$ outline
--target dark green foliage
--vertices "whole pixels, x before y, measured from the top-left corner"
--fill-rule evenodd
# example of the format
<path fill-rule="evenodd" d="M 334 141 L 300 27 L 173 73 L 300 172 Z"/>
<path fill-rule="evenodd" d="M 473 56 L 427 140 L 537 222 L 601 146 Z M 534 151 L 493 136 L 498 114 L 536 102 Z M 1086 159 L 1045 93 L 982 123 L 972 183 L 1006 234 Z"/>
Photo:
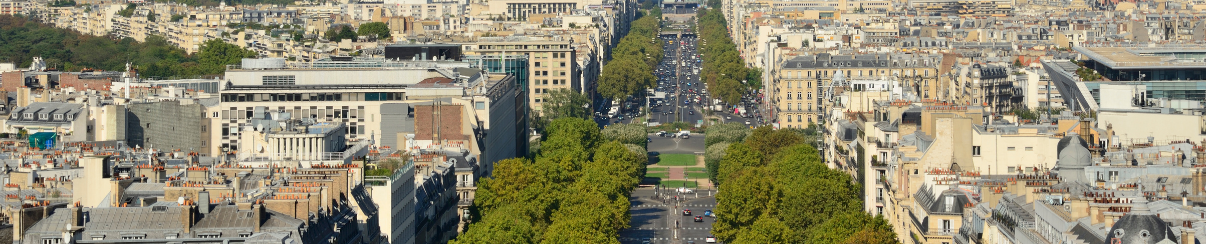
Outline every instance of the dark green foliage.
<path fill-rule="evenodd" d="M 756 130 L 742 142 L 730 145 L 719 163 L 720 192 L 717 196 L 716 219 L 712 233 L 723 243 L 873 243 L 878 244 L 895 243 L 895 236 L 889 224 L 881 218 L 869 216 L 861 211 L 862 203 L 859 197 L 861 186 L 853 183 L 853 178 L 845 172 L 830 169 L 824 164 L 818 151 L 802 139 L 807 134 L 815 134 L 815 130 L 804 132 L 792 130 L 773 130 L 763 127 Z"/>
<path fill-rule="evenodd" d="M 333 42 L 339 42 L 344 39 L 350 39 L 355 41 L 358 35 L 353 31 L 351 27 L 346 25 L 341 25 L 327 30 L 324 34 L 324 38 Z"/>
<path fill-rule="evenodd" d="M 149 12 L 147 16 L 147 21 L 156 21 L 156 19 L 157 15 L 153 12 Z"/>
<path fill-rule="evenodd" d="M 470 209 L 473 220 L 466 231 L 451 243 L 618 243 L 618 232 L 629 225 L 629 193 L 635 188 L 644 169 L 645 156 L 616 141 L 604 142 L 596 125 L 592 121 L 575 118 L 561 118 L 553 121 L 549 126 L 548 137 L 535 161 L 524 159 L 508 159 L 496 163 L 493 178 L 483 178 L 479 184 L 474 204 Z"/>
<path fill-rule="evenodd" d="M 54 7 L 68 7 L 75 6 L 76 2 L 73 0 L 55 0 L 51 2 L 50 1 L 49 6 Z"/>
<path fill-rule="evenodd" d="M 134 3 L 130 3 L 123 9 L 116 13 L 119 15 L 125 17 L 131 17 L 136 9 L 137 5 L 133 4 Z"/>
<path fill-rule="evenodd" d="M 360 25 L 356 33 L 360 36 L 374 36 L 381 39 L 386 39 L 391 38 L 389 26 L 382 22 L 371 22 L 369 23 L 365 23 Z"/>
<path fill-rule="evenodd" d="M 537 131 L 544 131 L 548 124 L 552 121 L 561 118 L 579 118 L 586 119 L 591 118 L 590 109 L 585 107 L 590 101 L 589 97 L 574 90 L 568 89 L 553 89 L 544 94 L 544 98 L 541 104 L 541 109 L 540 113 L 531 113 L 533 117 L 533 124 Z"/>
<path fill-rule="evenodd" d="M 633 22 L 629 32 L 612 51 L 612 59 L 604 67 L 599 79 L 598 90 L 602 96 L 619 100 L 640 93 L 656 84 L 656 79 L 653 74 L 653 70 L 663 57 L 663 43 L 657 38 L 660 31 L 659 14 L 655 10 L 654 14 L 644 16 Z"/>
<path fill-rule="evenodd" d="M 726 21 L 720 11 L 703 9 L 699 13 L 699 19 L 700 53 L 703 58 L 703 65 L 700 76 L 711 92 L 720 99 L 730 104 L 735 104 L 739 102 L 742 95 L 749 89 L 760 89 L 761 78 L 761 71 L 752 71 L 744 66 L 744 62 L 736 48 L 727 30 Z M 713 4 L 709 0 L 709 5 Z"/>
<path fill-rule="evenodd" d="M 172 15 L 170 21 L 172 22 L 176 22 L 181 20 L 185 18 L 187 16 L 183 15 L 177 14 L 176 15 Z"/>
<path fill-rule="evenodd" d="M 68 30 L 50 27 L 18 16 L 0 15 L 0 61 L 17 63 L 19 67 L 28 67 L 33 57 L 42 57 L 50 67 L 68 71 L 76 71 L 86 68 L 101 70 L 124 70 L 126 62 L 134 63 L 140 77 L 175 78 L 192 77 L 221 74 L 225 69 L 225 65 L 238 63 L 242 57 L 256 57 L 255 53 L 218 40 L 205 43 L 208 48 L 203 47 L 199 53 L 191 55 L 159 36 L 149 36 L 141 43 L 129 38 L 114 40 L 109 38 L 84 35 Z M 204 58 L 206 57 L 237 57 L 235 58 Z M 214 42 L 220 45 L 209 45 Z"/>

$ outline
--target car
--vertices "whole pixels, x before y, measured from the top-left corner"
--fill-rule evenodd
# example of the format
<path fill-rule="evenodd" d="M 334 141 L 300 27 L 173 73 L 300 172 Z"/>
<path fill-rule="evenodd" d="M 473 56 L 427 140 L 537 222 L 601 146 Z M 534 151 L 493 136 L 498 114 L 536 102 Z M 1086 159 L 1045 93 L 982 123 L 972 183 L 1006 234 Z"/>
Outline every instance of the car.
<path fill-rule="evenodd" d="M 693 221 L 696 222 L 703 222 L 703 220 L 702 216 L 695 216 Z"/>
<path fill-rule="evenodd" d="M 655 134 L 660 137 L 664 137 L 666 136 L 666 132 L 664 131 L 660 131 Z"/>
<path fill-rule="evenodd" d="M 694 115 L 694 112 L 693 111 L 689 111 L 689 115 Z"/>
<path fill-rule="evenodd" d="M 706 210 L 704 214 L 704 216 L 706 216 L 713 217 L 713 212 L 710 210 Z"/>
<path fill-rule="evenodd" d="M 725 119 L 727 120 L 731 120 L 732 119 L 731 116 L 726 116 Z"/>
<path fill-rule="evenodd" d="M 691 214 L 691 210 L 687 209 L 684 209 L 682 213 L 683 213 L 684 216 L 690 216 Z"/>
<path fill-rule="evenodd" d="M 705 242 L 708 243 L 716 243 L 716 240 L 714 236 L 709 236 L 705 238 Z"/>
<path fill-rule="evenodd" d="M 746 125 L 750 125 L 752 123 L 748 120 L 746 120 L 745 123 Z"/>

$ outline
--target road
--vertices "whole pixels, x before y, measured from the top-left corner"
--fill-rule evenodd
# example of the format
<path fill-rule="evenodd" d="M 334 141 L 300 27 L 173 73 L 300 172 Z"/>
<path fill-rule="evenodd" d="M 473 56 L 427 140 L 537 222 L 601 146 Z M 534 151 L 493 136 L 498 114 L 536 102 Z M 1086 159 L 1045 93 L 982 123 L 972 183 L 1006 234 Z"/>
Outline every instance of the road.
<path fill-rule="evenodd" d="M 703 111 L 710 102 L 705 86 L 700 83 L 699 71 L 701 63 L 697 47 L 697 37 L 673 37 L 663 36 L 664 58 L 654 71 L 659 81 L 655 91 L 667 93 L 667 98 L 652 106 L 653 116 L 652 122 L 667 123 L 680 121 L 695 124 L 704 119 Z"/>
<path fill-rule="evenodd" d="M 630 228 L 620 231 L 620 242 L 627 244 L 638 244 L 647 238 L 652 243 L 686 243 L 690 241 L 700 244 L 705 243 L 705 238 L 709 236 L 715 218 L 703 217 L 703 222 L 694 222 L 693 218 L 698 215 L 702 216 L 705 211 L 713 209 L 716 204 L 713 191 L 703 191 L 686 194 L 680 194 L 670 189 L 661 189 L 662 194 L 658 194 L 658 190 L 654 188 L 641 188 L 633 191 L 630 201 L 630 213 L 631 217 Z M 684 215 L 682 209 L 692 210 L 691 215 Z"/>
<path fill-rule="evenodd" d="M 705 152 L 705 146 L 704 136 L 701 134 L 693 134 L 687 139 L 667 137 L 660 137 L 651 133 L 649 137 L 651 141 L 647 145 L 647 150 L 650 152 L 656 152 L 662 154 L 693 154 Z"/>

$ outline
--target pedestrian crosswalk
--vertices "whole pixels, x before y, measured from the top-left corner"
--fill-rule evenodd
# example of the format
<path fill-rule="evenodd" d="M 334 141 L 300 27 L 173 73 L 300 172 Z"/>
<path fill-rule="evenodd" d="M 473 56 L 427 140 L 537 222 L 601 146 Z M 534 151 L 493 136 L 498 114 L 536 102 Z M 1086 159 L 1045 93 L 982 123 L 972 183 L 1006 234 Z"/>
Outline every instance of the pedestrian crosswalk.
<path fill-rule="evenodd" d="M 646 240 L 646 238 L 623 237 L 622 237 L 617 239 L 620 241 L 637 241 Z M 653 241 L 666 241 L 671 239 L 672 238 L 662 237 L 655 237 L 651 238 L 648 238 L 648 240 Z"/>
<path fill-rule="evenodd" d="M 684 204 L 683 207 L 690 208 L 694 207 L 699 208 L 712 208 L 716 205 L 712 204 Z"/>
<path fill-rule="evenodd" d="M 684 227 L 680 229 L 687 230 L 710 230 L 713 228 L 707 227 Z"/>
<path fill-rule="evenodd" d="M 666 227 L 631 227 L 627 229 L 624 230 L 667 230 L 671 228 Z"/>
<path fill-rule="evenodd" d="M 666 207 L 666 205 L 656 204 L 641 204 L 639 205 L 632 205 L 631 208 L 653 208 Z"/>

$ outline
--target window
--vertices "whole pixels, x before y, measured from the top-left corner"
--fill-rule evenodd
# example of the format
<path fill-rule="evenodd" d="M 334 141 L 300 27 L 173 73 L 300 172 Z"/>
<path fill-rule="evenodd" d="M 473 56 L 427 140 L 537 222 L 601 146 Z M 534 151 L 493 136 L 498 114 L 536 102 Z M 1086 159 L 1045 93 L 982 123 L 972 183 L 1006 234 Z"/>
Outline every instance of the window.
<path fill-rule="evenodd" d="M 535 88 L 534 91 L 534 93 L 539 94 L 541 93 L 541 89 L 537 88 Z"/>
<path fill-rule="evenodd" d="M 206 125 L 202 125 L 201 130 L 202 132 L 206 132 L 207 127 Z"/>
<path fill-rule="evenodd" d="M 485 108 L 485 103 L 483 102 L 475 102 L 475 109 L 480 110 L 484 110 Z"/>
<path fill-rule="evenodd" d="M 1015 173 L 1016 171 L 1016 167 L 1012 166 L 1008 167 L 1007 168 L 1007 172 L 1010 173 Z"/>
<path fill-rule="evenodd" d="M 62 239 L 60 238 L 43 238 L 43 244 L 58 244 L 62 243 Z"/>
<path fill-rule="evenodd" d="M 792 94 L 794 93 L 790 92 L 789 92 L 787 96 L 787 100 L 791 100 L 792 98 Z"/>
<path fill-rule="evenodd" d="M 1110 171 L 1109 174 L 1109 180 L 1113 182 L 1118 180 L 1118 175 L 1119 175 L 1118 171 Z"/>
<path fill-rule="evenodd" d="M 541 62 L 534 62 L 534 67 L 541 67 Z"/>
<path fill-rule="evenodd" d="M 981 154 L 981 147 L 979 146 L 972 146 L 972 155 L 975 156 L 980 156 Z"/>
<path fill-rule="evenodd" d="M 796 99 L 803 99 L 800 97 L 804 94 L 800 93 L 796 93 Z"/>
<path fill-rule="evenodd" d="M 540 103 L 541 101 L 542 100 L 538 98 L 536 99 L 535 100 L 536 103 Z"/>
<path fill-rule="evenodd" d="M 1014 151 L 1016 150 L 1015 147 L 1007 147 L 1007 151 Z"/>
<path fill-rule="evenodd" d="M 560 62 L 560 67 L 566 67 L 566 62 Z"/>
<path fill-rule="evenodd" d="M 48 117 L 48 115 L 44 113 L 40 114 L 38 115 L 40 116 L 38 116 L 40 120 L 46 120 Z"/>
<path fill-rule="evenodd" d="M 810 91 L 807 96 L 808 99 L 812 99 L 812 94 Z"/>
<path fill-rule="evenodd" d="M 295 85 L 296 79 L 294 75 L 282 75 L 278 76 L 262 76 L 262 85 Z"/>
<path fill-rule="evenodd" d="M 54 117 L 55 120 L 61 120 L 63 119 L 63 115 L 61 114 L 55 114 Z"/>
<path fill-rule="evenodd" d="M 553 81 L 553 85 L 557 85 L 559 84 L 560 80 L 554 79 Z"/>
<path fill-rule="evenodd" d="M 217 118 L 219 117 L 219 113 L 217 112 L 213 112 L 212 114 L 212 118 Z"/>

